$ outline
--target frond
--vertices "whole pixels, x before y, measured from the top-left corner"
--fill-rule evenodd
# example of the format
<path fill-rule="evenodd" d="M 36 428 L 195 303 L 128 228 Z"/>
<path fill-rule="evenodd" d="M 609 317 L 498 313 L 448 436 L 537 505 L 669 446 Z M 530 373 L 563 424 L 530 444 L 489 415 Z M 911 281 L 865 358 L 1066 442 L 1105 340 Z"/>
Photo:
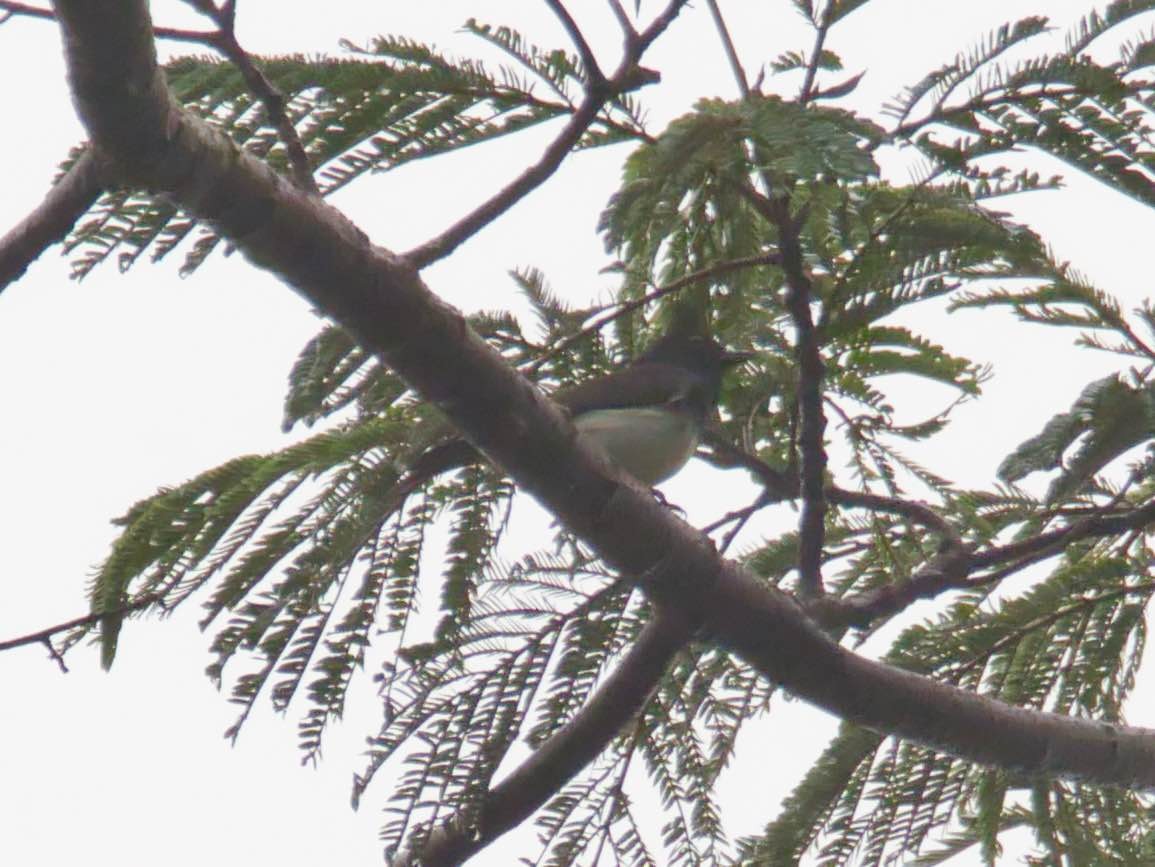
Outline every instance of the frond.
<path fill-rule="evenodd" d="M 932 105 L 931 113 L 943 106 L 960 86 L 1013 47 L 1043 33 L 1047 28 L 1048 19 L 1042 16 L 1028 16 L 1012 24 L 1006 24 L 989 34 L 986 39 L 965 54 L 957 54 L 953 61 L 932 72 L 916 84 L 906 89 L 905 93 L 885 109 L 901 123 L 905 122 L 916 108 L 928 98 Z"/>
<path fill-rule="evenodd" d="M 872 125 L 845 112 L 826 108 L 805 108 L 768 96 L 751 102 L 729 103 L 718 100 L 701 101 L 694 112 L 673 122 L 654 143 L 642 146 L 627 160 L 622 188 L 614 195 L 600 222 L 609 248 L 622 251 L 628 272 L 649 272 L 665 247 L 674 266 L 664 272 L 663 279 L 674 279 L 702 263 L 758 254 L 768 236 L 755 229 L 763 222 L 735 191 L 748 184 L 754 172 L 767 172 L 786 187 L 795 181 L 812 182 L 825 177 L 847 180 L 861 179 L 878 171 L 864 145 L 879 133 Z"/>
<path fill-rule="evenodd" d="M 1152 80 L 1139 74 L 1152 65 L 1147 39 L 1123 42 L 1117 63 L 1100 64 L 1084 52 L 1090 45 L 1151 8 L 1149 2 L 1113 3 L 1102 16 L 1096 12 L 1083 19 L 1068 37 L 1066 51 L 1000 67 L 992 62 L 1009 47 L 1042 31 L 1037 18 L 1030 27 L 1005 29 L 981 52 L 943 68 L 912 89 L 894 109 L 901 120 L 896 130 L 900 138 L 913 144 L 936 165 L 936 171 L 981 177 L 976 161 L 1026 147 L 1040 151 L 1145 204 L 1155 204 L 1155 176 L 1151 157 L 1155 134 L 1152 112 Z M 919 120 L 909 121 L 913 108 L 927 100 L 931 104 Z M 938 138 L 941 130 L 955 131 L 962 136 L 949 145 Z M 965 80 L 971 89 L 965 98 L 956 93 Z"/>
<path fill-rule="evenodd" d="M 1024 442 L 1000 464 L 999 476 L 1006 481 L 1016 481 L 1035 471 L 1061 469 L 1050 488 L 1048 499 L 1054 501 L 1077 492 L 1112 461 L 1127 451 L 1149 440 L 1155 417 L 1155 399 L 1150 386 L 1133 386 L 1115 374 L 1087 385 L 1069 411 L 1055 415 L 1040 433 Z"/>
<path fill-rule="evenodd" d="M 894 664 L 1018 704 L 1068 714 L 1115 720 L 1133 683 L 1135 660 L 1145 641 L 1144 608 L 1153 590 L 1148 582 L 1135 579 L 1132 566 L 1115 558 L 1072 550 L 1065 565 L 1023 595 L 986 613 L 976 597 L 964 597 L 934 624 L 908 629 L 896 642 L 890 658 Z M 979 845 L 989 855 L 998 848 L 998 837 L 1014 826 L 1054 823 L 1058 814 L 1053 804 L 1025 814 L 1008 800 L 1017 783 L 1005 773 L 976 768 L 947 756 L 845 725 L 761 837 L 739 841 L 740 857 L 759 863 L 796 863 L 806 852 L 828 865 L 907 863 L 931 842 L 932 835 L 950 829 L 946 848 L 931 849 L 919 863 L 939 863 L 945 855 Z M 1082 863 L 1095 863 L 1120 839 L 1131 839 L 1136 846 L 1150 836 L 1149 815 L 1122 834 L 1105 833 L 1084 851 L 1098 853 Z M 1063 786 L 1091 799 L 1115 796 L 1090 787 Z M 1123 803 L 1134 803 L 1132 794 L 1122 793 Z"/>
<path fill-rule="evenodd" d="M 518 59 L 519 70 L 504 66 L 493 73 L 481 61 L 449 57 L 427 45 L 400 37 L 380 36 L 364 49 L 345 45 L 357 58 L 272 57 L 261 61 L 264 73 L 285 98 L 287 113 L 315 170 L 321 194 L 328 195 L 371 172 L 392 170 L 406 164 L 497 139 L 571 113 L 575 105 L 568 92 L 579 73 L 575 60 L 564 52 L 531 47 L 510 28 L 492 28 L 471 22 L 470 31 Z M 216 234 L 163 199 L 118 190 L 105 195 L 65 244 L 74 254 L 73 276 L 82 277 L 113 255 L 122 271 L 130 267 L 146 252 L 157 262 L 190 239 L 181 274 L 192 273 L 221 242 Z M 287 168 L 286 150 L 233 63 L 192 55 L 172 61 L 166 68 L 169 84 L 182 105 L 229 136 L 236 145 L 282 172 Z M 593 125 L 582 145 L 590 147 L 644 136 L 636 103 L 614 102 Z"/>

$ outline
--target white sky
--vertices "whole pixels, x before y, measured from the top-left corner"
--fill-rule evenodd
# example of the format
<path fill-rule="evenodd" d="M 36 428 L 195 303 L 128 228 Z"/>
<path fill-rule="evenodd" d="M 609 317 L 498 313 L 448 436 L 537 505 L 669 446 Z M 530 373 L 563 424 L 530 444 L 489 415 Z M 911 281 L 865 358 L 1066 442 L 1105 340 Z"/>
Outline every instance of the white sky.
<path fill-rule="evenodd" d="M 84 614 L 86 579 L 113 537 L 112 519 L 136 500 L 238 454 L 274 449 L 289 441 L 278 429 L 288 365 L 319 324 L 300 299 L 238 258 L 215 257 L 189 280 L 177 279 L 174 260 L 121 275 L 107 266 L 80 284 L 69 281 L 67 262 L 50 252 L 18 283 L 0 294 L 0 390 L 8 415 L 0 431 L 0 585 L 8 602 L 0 611 L 0 640 Z M 299 768 L 294 715 L 257 714 L 233 749 L 220 736 L 236 712 L 201 674 L 210 656 L 191 609 L 166 622 L 133 621 L 126 626 L 113 673 L 102 674 L 93 650 L 78 648 L 63 676 L 38 646 L 0 654 L 0 680 L 7 704 L 0 718 L 0 864 L 46 867 L 71 863 L 200 865 L 205 863 L 372 864 L 381 861 L 376 833 L 388 783 L 379 779 L 356 814 L 347 806 L 352 772 L 360 768 L 364 737 L 377 729 L 376 705 L 367 677 L 318 768 Z M 598 212 L 616 183 L 624 148 L 576 156 L 547 186 L 426 275 L 431 288 L 466 309 L 518 305 L 507 268 L 540 266 L 558 292 L 580 304 L 607 294 L 614 282 L 597 272 L 608 261 L 593 230 Z M 1113 358 L 1071 351 L 1068 335 L 997 326 L 973 316 L 928 316 L 925 324 L 946 347 L 997 366 L 986 400 L 961 412 L 957 429 L 923 459 L 963 483 L 984 484 L 1005 452 L 1069 402 L 1086 382 L 1117 366 Z M 1064 24 L 1088 9 L 1082 2 L 982 0 L 963 3 L 875 0 L 833 32 L 829 47 L 841 54 L 850 73 L 868 69 L 857 103 L 869 110 L 1003 21 L 1042 10 Z M 566 44 L 555 22 L 540 2 L 330 2 L 299 5 L 241 0 L 241 41 L 253 51 L 336 51 L 338 37 L 361 41 L 378 32 L 404 33 L 467 53 L 456 27 L 471 15 L 495 23 L 515 23 L 540 44 Z M 7 129 L 0 142 L 6 189 L 0 201 L 0 233 L 38 202 L 66 149 L 81 138 L 64 83 L 56 29 L 46 22 L 15 20 L 0 26 L 0 73 L 5 81 Z M 430 236 L 506 183 L 553 133 L 552 128 L 357 184 L 336 200 L 378 243 L 401 250 Z M 1151 236 L 1151 212 L 1077 181 L 1077 196 L 1046 194 L 1014 208 L 1049 236 L 1058 252 L 1132 307 L 1149 293 L 1133 256 Z M 738 770 L 724 783 L 734 831 L 757 830 L 832 729 L 829 720 L 795 702 L 777 706 L 773 736 L 748 740 Z M 645 61 L 665 75 L 662 88 L 644 92 L 657 128 L 700 96 L 734 97 L 734 86 L 701 2 L 681 18 Z M 810 45 L 789 3 L 742 3 L 722 2 L 749 71 L 782 50 Z M 690 518 L 702 523 L 743 502 L 734 477 L 694 467 L 666 487 L 673 502 L 694 503 Z M 603 2 L 571 0 L 573 15 L 596 30 L 594 44 L 612 69 L 619 40 Z M 159 23 L 195 25 L 182 6 L 157 3 Z M 509 849 L 496 848 L 475 864 L 510 864 Z M 1132 721 L 1151 723 L 1153 704 L 1133 704 Z"/>

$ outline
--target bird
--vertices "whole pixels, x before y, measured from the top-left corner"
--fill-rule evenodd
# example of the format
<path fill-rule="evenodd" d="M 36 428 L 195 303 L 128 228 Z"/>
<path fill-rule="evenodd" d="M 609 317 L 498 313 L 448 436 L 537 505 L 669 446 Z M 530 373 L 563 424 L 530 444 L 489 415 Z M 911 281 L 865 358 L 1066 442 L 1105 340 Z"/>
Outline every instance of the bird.
<path fill-rule="evenodd" d="M 550 397 L 566 411 L 585 445 L 601 452 L 611 463 L 651 488 L 675 475 L 693 456 L 705 424 L 716 408 L 725 372 L 751 358 L 753 353 L 728 350 L 710 336 L 676 328 L 659 338 L 635 360 L 614 371 L 552 393 Z M 453 439 L 428 449 L 411 463 L 394 490 L 401 501 L 420 485 L 442 473 L 481 460 L 478 451 L 463 439 Z"/>

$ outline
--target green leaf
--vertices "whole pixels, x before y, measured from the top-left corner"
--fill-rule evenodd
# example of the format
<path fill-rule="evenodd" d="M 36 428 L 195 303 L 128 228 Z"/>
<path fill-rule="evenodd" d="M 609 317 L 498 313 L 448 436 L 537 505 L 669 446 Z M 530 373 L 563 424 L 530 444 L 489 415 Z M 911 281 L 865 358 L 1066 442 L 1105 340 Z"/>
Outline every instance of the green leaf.
<path fill-rule="evenodd" d="M 1155 399 L 1149 387 L 1133 387 L 1114 374 L 1087 385 L 1068 411 L 1054 416 L 1040 433 L 1019 445 L 999 466 L 999 477 L 1005 481 L 1016 481 L 1035 471 L 1063 469 L 1053 483 L 1047 499 L 1055 500 L 1075 492 L 1116 457 L 1150 438 L 1155 432 Z"/>
<path fill-rule="evenodd" d="M 321 193 L 327 196 L 371 172 L 384 171 L 506 136 L 570 114 L 576 109 L 571 90 L 581 93 L 576 59 L 564 52 L 530 46 L 511 28 L 493 28 L 470 22 L 470 32 L 507 52 L 519 65 L 491 70 L 480 61 L 446 56 L 429 45 L 399 37 L 380 36 L 364 48 L 345 45 L 357 58 L 286 56 L 262 58 L 261 69 L 285 99 L 285 109 L 314 170 Z M 192 273 L 219 244 L 219 236 L 163 199 L 136 192 L 107 192 L 65 243 L 74 252 L 74 277 L 82 277 L 113 255 L 125 271 L 146 252 L 157 262 L 179 247 L 187 249 L 182 274 Z M 231 138 L 240 147 L 283 173 L 288 169 L 287 151 L 234 64 L 212 58 L 189 56 L 171 61 L 165 69 L 171 89 L 184 107 Z M 615 99 L 597 119 L 579 146 L 594 147 L 642 136 L 640 107 L 627 98 Z M 539 86 L 546 86 L 551 96 L 538 95 Z"/>

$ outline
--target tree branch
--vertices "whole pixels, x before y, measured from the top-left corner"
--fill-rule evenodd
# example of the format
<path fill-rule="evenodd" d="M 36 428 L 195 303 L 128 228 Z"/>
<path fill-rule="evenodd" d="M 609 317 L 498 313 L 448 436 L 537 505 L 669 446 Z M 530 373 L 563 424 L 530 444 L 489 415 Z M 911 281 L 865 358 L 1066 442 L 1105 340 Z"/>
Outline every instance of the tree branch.
<path fill-rule="evenodd" d="M 473 822 L 458 815 L 433 831 L 426 840 L 397 854 L 392 867 L 451 867 L 459 864 L 532 815 L 586 765 L 593 761 L 646 703 L 663 676 L 671 660 L 692 636 L 695 625 L 674 609 L 656 612 L 619 664 L 576 716 L 542 745 L 527 760 L 486 794 Z"/>
<path fill-rule="evenodd" d="M 251 56 L 239 43 L 235 34 L 235 0 L 227 0 L 219 7 L 211 0 L 184 0 L 216 24 L 217 30 L 206 44 L 217 49 L 237 67 L 250 91 L 263 105 L 270 123 L 276 130 L 285 147 L 292 175 L 298 186 L 307 191 L 317 193 L 317 188 L 307 154 L 296 130 L 287 114 L 285 97 L 269 80 L 254 62 Z"/>
<path fill-rule="evenodd" d="M 718 263 L 692 272 L 663 285 L 640 297 L 611 305 L 615 309 L 596 318 L 587 325 L 551 348 L 525 370 L 531 374 L 541 369 L 544 364 L 577 343 L 625 315 L 646 305 L 697 283 L 750 267 L 777 264 L 779 260 L 776 254 L 765 254 L 738 258 Z"/>
<path fill-rule="evenodd" d="M 737 565 L 722 560 L 708 539 L 681 521 L 641 486 L 583 447 L 560 410 L 505 364 L 468 326 L 464 318 L 429 291 L 410 262 L 370 243 L 357 227 L 324 202 L 306 194 L 176 104 L 157 67 L 145 0 L 121 0 L 115 16 L 87 0 L 56 0 L 75 103 L 93 141 L 131 183 L 166 192 L 197 217 L 213 221 L 254 264 L 273 272 L 377 355 L 425 399 L 434 402 L 469 439 L 623 576 L 650 576 L 640 586 L 658 609 L 683 611 L 691 622 L 700 617 L 707 635 L 777 684 L 845 719 L 975 761 L 1024 772 L 1130 786 L 1155 787 L 1155 731 L 1020 709 L 857 656 L 829 639 L 796 602 Z"/>
<path fill-rule="evenodd" d="M 546 4 L 560 20 L 564 28 L 577 49 L 585 70 L 588 89 L 598 90 L 605 86 L 606 79 L 597 62 L 596 58 L 583 33 L 560 0 L 545 0 Z"/>
<path fill-rule="evenodd" d="M 823 384 L 825 369 L 822 361 L 818 335 L 811 312 L 812 286 L 804 264 L 800 236 L 802 216 L 796 218 L 790 214 L 788 197 L 768 198 L 751 188 L 745 188 L 745 196 L 761 214 L 777 228 L 781 265 L 786 284 L 785 304 L 793 322 L 796 336 L 795 349 L 798 365 L 799 456 L 803 507 L 800 519 L 799 568 L 799 591 L 805 598 L 819 598 L 824 592 L 821 569 L 826 504 L 824 492 L 827 459 L 824 441 L 826 421 L 823 409 Z"/>
<path fill-rule="evenodd" d="M 619 0 L 608 0 L 611 10 L 618 22 L 623 34 L 627 41 L 636 38 L 637 34 L 629 17 Z"/>
<path fill-rule="evenodd" d="M 1003 546 L 993 546 L 981 551 L 965 543 L 958 531 L 928 504 L 830 486 L 825 489 L 826 500 L 832 504 L 897 514 L 939 535 L 939 552 L 913 574 L 910 579 L 839 599 L 826 597 L 806 602 L 806 611 L 826 628 L 836 629 L 848 626 L 867 628 L 880 618 L 894 615 L 920 599 L 930 599 L 946 591 L 994 583 L 1022 569 L 1062 552 L 1073 542 L 1090 538 L 1103 538 L 1127 531 L 1135 531 L 1155 525 L 1155 500 L 1121 512 L 1098 513 L 1079 518 L 1068 525 Z M 730 520 L 746 520 L 756 511 L 771 504 L 799 497 L 799 481 L 796 475 L 779 471 L 730 442 L 717 431 L 707 431 L 704 438 L 712 453 L 706 459 L 723 468 L 742 467 L 751 473 L 763 487 L 763 494 L 750 506 L 723 517 L 709 529 L 715 529 Z M 978 570 L 1005 565 L 991 574 L 973 575 Z"/>
<path fill-rule="evenodd" d="M 740 94 L 743 99 L 749 99 L 751 90 L 746 73 L 742 65 L 728 28 L 721 13 L 717 0 L 707 0 L 707 5 L 712 17 Z"/>
<path fill-rule="evenodd" d="M 656 81 L 656 74 L 640 66 L 639 62 L 646 49 L 669 25 L 688 0 L 672 0 L 667 7 L 643 33 L 627 38 L 626 51 L 613 77 L 595 86 L 592 80 L 587 87 L 583 100 L 557 137 L 545 150 L 539 160 L 492 197 L 438 236 L 403 254 L 403 259 L 414 268 L 420 270 L 452 253 L 458 246 L 483 229 L 552 176 L 595 120 L 606 103 L 616 95 Z"/>
<path fill-rule="evenodd" d="M 7 12 L 8 16 L 4 19 L 0 20 L 0 24 L 12 17 L 28 17 L 51 21 L 56 20 L 56 13 L 52 10 L 34 6 L 13 0 L 0 0 L 0 11 Z M 186 42 L 210 46 L 215 34 L 211 32 L 190 30 L 160 26 L 152 29 L 156 37 L 172 41 Z"/>
<path fill-rule="evenodd" d="M 198 31 L 155 26 L 153 33 L 159 38 L 202 45 L 217 50 L 237 67 L 251 92 L 263 105 L 271 125 L 276 129 L 286 149 L 291 171 L 298 185 L 303 189 L 316 192 L 316 186 L 306 153 L 295 129 L 285 113 L 285 98 L 271 83 L 235 38 L 235 0 L 228 0 L 219 8 L 210 0 L 185 0 L 186 3 L 213 21 L 218 29 L 214 31 Z M 0 9 L 15 15 L 51 20 L 56 19 L 53 11 L 10 0 L 0 0 Z M 0 279 L 0 289 L 5 284 Z"/>
<path fill-rule="evenodd" d="M 53 657 L 64 671 L 68 671 L 50 640 L 58 634 L 80 628 L 96 625 L 109 616 L 120 616 L 141 610 L 158 601 L 160 597 L 156 595 L 148 595 L 137 599 L 133 602 L 110 611 L 95 612 L 67 621 L 12 639 L 0 641 L 0 652 L 37 643 L 45 644 Z"/>
<path fill-rule="evenodd" d="M 98 199 L 104 188 L 97 161 L 90 150 L 86 150 L 48 192 L 43 201 L 26 217 L 0 239 L 0 292 L 23 275 L 28 267 L 50 246 L 63 240 L 78 221 Z"/>
<path fill-rule="evenodd" d="M 817 25 L 814 44 L 812 50 L 811 57 L 807 65 L 804 81 L 798 98 L 799 104 L 805 104 L 810 101 L 814 95 L 814 88 L 818 67 L 820 65 L 822 53 L 834 12 L 837 7 L 836 3 L 831 0 L 826 5 L 821 20 Z"/>

